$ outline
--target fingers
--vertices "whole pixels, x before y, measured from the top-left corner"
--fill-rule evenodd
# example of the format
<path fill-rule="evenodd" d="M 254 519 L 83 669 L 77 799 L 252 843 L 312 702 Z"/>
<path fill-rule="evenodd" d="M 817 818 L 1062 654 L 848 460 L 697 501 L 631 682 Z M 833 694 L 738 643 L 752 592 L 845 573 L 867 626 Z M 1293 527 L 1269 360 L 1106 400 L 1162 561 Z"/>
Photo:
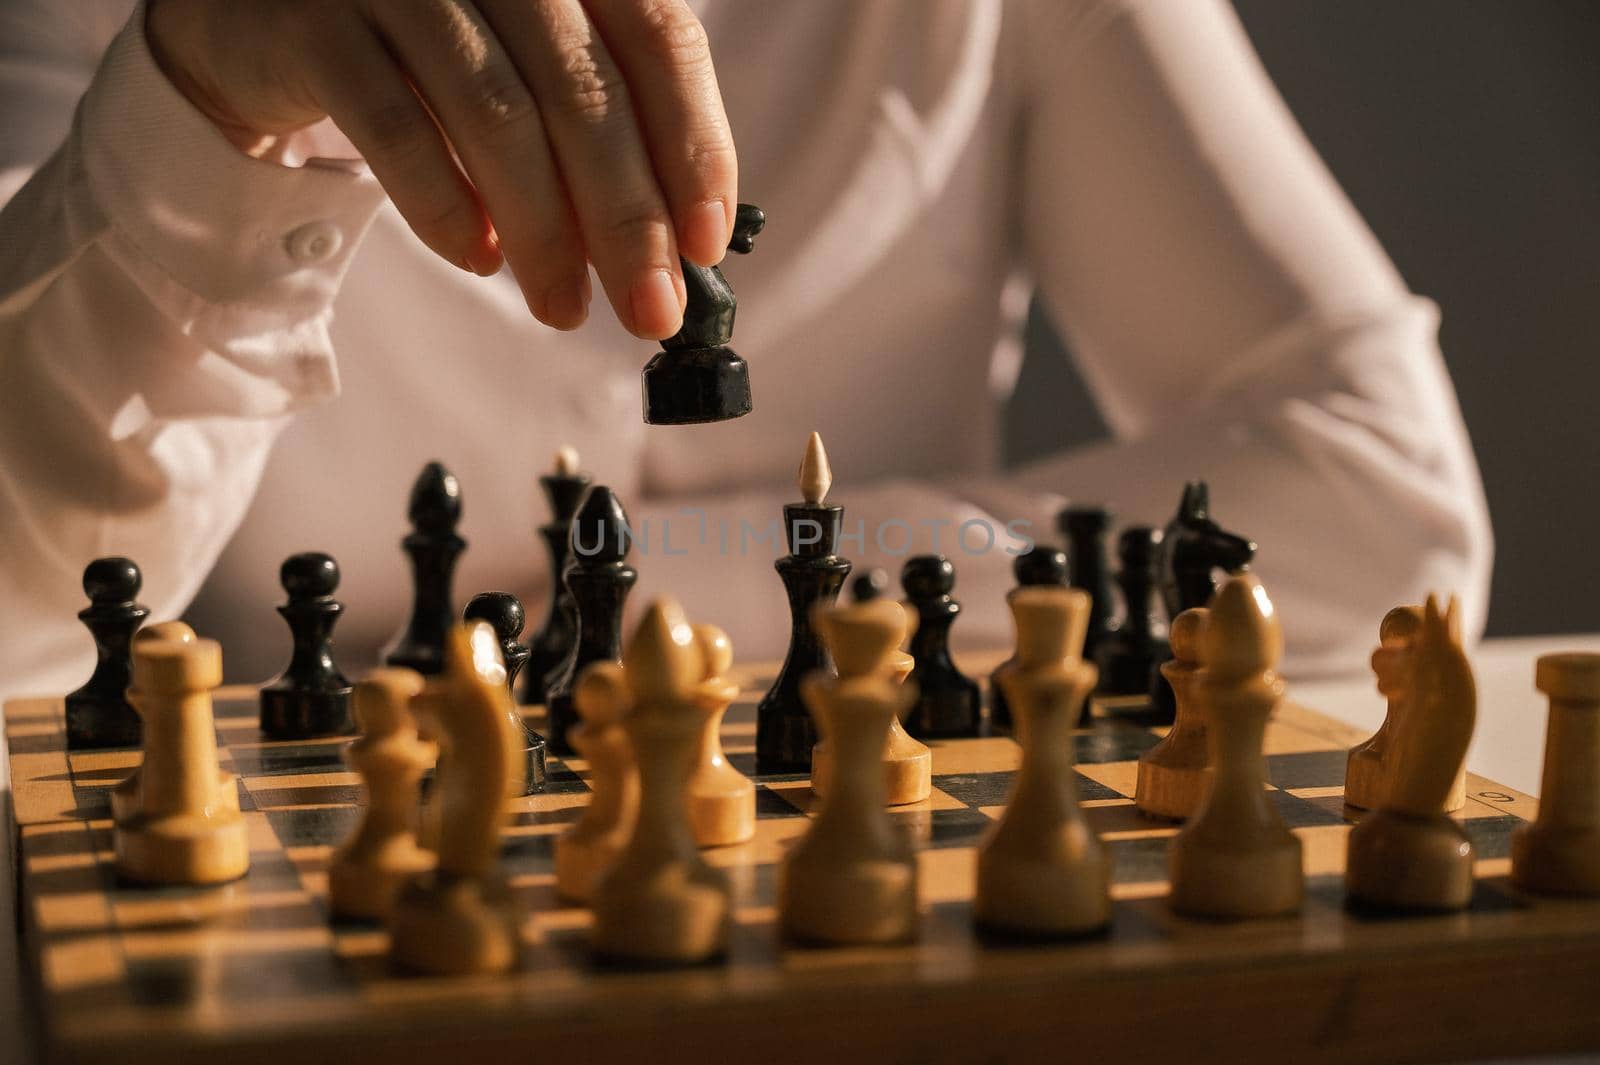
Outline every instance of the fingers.
<path fill-rule="evenodd" d="M 733 141 L 719 89 L 704 28 L 683 0 L 587 0 L 587 9 L 630 87 L 647 148 L 673 220 L 680 253 L 692 261 L 707 266 L 721 262 L 730 240 L 737 197 L 737 165 Z"/>
<path fill-rule="evenodd" d="M 329 20 L 315 44 L 327 54 L 308 76 L 308 88 L 364 157 L 402 216 L 425 245 L 450 262 L 478 274 L 491 274 L 500 266 L 500 254 L 492 227 L 475 192 L 455 162 L 440 131 L 381 42 L 358 20 Z"/>
<path fill-rule="evenodd" d="M 574 329 L 586 319 L 591 294 L 582 236 L 554 161 L 535 96 L 492 29 L 475 8 L 461 0 L 402 0 L 374 6 L 376 27 L 401 62 L 443 128 L 483 202 L 532 313 L 544 323 L 560 329 Z"/>
<path fill-rule="evenodd" d="M 641 133 L 635 98 L 599 32 L 577 0 L 480 0 L 480 8 L 536 97 L 546 133 L 574 209 L 589 258 L 624 326 L 640 338 L 668 338 L 681 327 L 685 296 L 674 226 Z"/>

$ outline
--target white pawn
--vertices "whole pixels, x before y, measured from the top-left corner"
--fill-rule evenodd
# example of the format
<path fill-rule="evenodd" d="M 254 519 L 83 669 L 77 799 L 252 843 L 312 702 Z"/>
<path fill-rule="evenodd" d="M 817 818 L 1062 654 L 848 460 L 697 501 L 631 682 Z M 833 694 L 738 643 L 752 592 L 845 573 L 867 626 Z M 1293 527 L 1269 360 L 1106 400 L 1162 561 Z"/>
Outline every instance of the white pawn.
<path fill-rule="evenodd" d="M 883 753 L 890 724 L 906 711 L 918 696 L 914 682 L 895 680 L 891 659 L 904 624 L 901 605 L 882 598 L 844 607 L 819 607 L 814 621 L 837 666 L 838 677 L 817 670 L 802 680 L 802 694 L 826 743 L 832 747 L 834 763 L 831 785 L 807 831 L 782 862 L 779 883 L 779 921 L 784 932 L 795 941 L 820 944 L 891 943 L 914 938 L 917 928 L 917 863 L 911 844 L 886 810 Z"/>
<path fill-rule="evenodd" d="M 723 630 L 707 623 L 692 626 L 704 663 L 705 673 L 694 700 L 703 715 L 694 769 L 688 785 L 689 813 L 696 841 L 702 848 L 742 843 L 754 837 L 756 816 L 755 785 L 728 762 L 720 740 L 720 726 L 728 708 L 740 689 L 724 677 L 734 658 L 730 639 Z"/>
<path fill-rule="evenodd" d="M 1206 727 L 1195 684 L 1203 667 L 1201 637 L 1209 611 L 1202 607 L 1183 611 L 1171 622 L 1170 639 L 1173 658 L 1158 667 L 1174 693 L 1175 721 L 1162 741 L 1141 755 L 1138 761 L 1135 795 L 1136 806 L 1144 815 L 1181 821 L 1191 816 L 1203 800 L 1210 772 Z"/>
<path fill-rule="evenodd" d="M 423 690 L 423 677 L 408 668 L 390 667 L 377 669 L 354 687 L 353 712 L 362 734 L 345 748 L 345 760 L 361 777 L 365 798 L 361 824 L 353 835 L 334 852 L 329 865 L 330 910 L 337 916 L 371 919 L 385 917 L 401 884 L 409 877 L 434 867 L 435 855 L 417 845 L 416 832 L 420 779 L 437 759 L 437 745 L 420 739 L 408 704 Z"/>
<path fill-rule="evenodd" d="M 932 750 L 906 732 L 900 720 L 891 721 L 882 761 L 885 780 L 885 805 L 898 806 L 924 801 L 931 793 Z M 819 798 L 826 794 L 833 774 L 833 759 L 830 745 L 824 736 L 814 747 L 812 755 L 811 788 Z M 889 670 L 897 683 L 903 682 L 915 668 L 915 660 L 907 653 L 898 649 L 903 643 L 916 615 L 902 606 L 901 630 L 889 660 Z"/>
<path fill-rule="evenodd" d="M 507 725 L 512 705 L 497 638 L 488 623 L 457 624 L 446 637 L 445 672 L 439 683 L 412 700 L 412 707 L 440 739 L 441 753 L 432 800 L 443 828 L 438 841 L 436 870 L 414 876 L 399 890 L 387 917 L 392 957 L 405 968 L 438 975 L 502 972 L 515 964 L 519 946 L 518 921 L 508 887 L 496 873 L 506 816 L 506 797 L 520 788 L 521 750 Z"/>
<path fill-rule="evenodd" d="M 1288 829 L 1266 797 L 1265 728 L 1284 691 L 1275 669 L 1282 650 L 1282 633 L 1273 607 L 1257 577 L 1246 573 L 1233 576 L 1214 596 L 1202 639 L 1202 661 L 1198 684 L 1210 745 L 1212 774 L 1202 806 L 1175 837 L 1169 852 L 1172 909 L 1187 915 L 1231 919 L 1289 914 L 1300 909 L 1304 888 L 1301 841 Z"/>
<path fill-rule="evenodd" d="M 979 847 L 974 917 L 981 926 L 1002 933 L 1049 937 L 1081 935 L 1104 928 L 1111 921 L 1110 854 L 1082 815 L 1073 765 L 1073 729 L 1099 673 L 1080 657 L 1090 609 L 1090 596 L 1081 590 L 1052 586 L 1023 586 L 1007 594 L 1017 633 L 1016 654 L 997 674 L 1015 723 L 1023 758 L 1002 818 Z"/>
<path fill-rule="evenodd" d="M 221 647 L 213 640 L 181 638 L 175 638 L 134 640 L 132 682 L 127 695 L 143 723 L 143 759 L 133 794 L 126 796 L 127 816 L 112 829 L 117 873 L 130 880 L 149 883 L 206 885 L 242 878 L 249 866 L 248 832 L 240 810 L 235 775 L 220 771 L 211 691 L 222 682 Z"/>
<path fill-rule="evenodd" d="M 622 721 L 631 708 L 631 698 L 617 669 L 592 669 L 587 671 L 574 688 L 574 702 L 582 723 L 569 730 L 569 740 L 588 765 L 591 797 L 578 822 L 556 840 L 554 856 L 558 891 L 564 898 L 587 903 L 601 874 L 614 862 L 631 837 L 638 814 L 639 780 L 632 747 Z"/>
<path fill-rule="evenodd" d="M 731 919 L 730 887 L 724 874 L 708 865 L 698 852 L 689 816 L 688 787 L 705 716 L 701 706 L 706 669 L 704 650 L 677 603 L 664 598 L 650 605 L 624 651 L 618 678 L 615 663 L 597 663 L 589 669 L 610 674 L 630 693 L 632 708 L 623 722 L 634 751 L 640 778 L 639 816 L 628 844 L 593 889 L 593 949 L 606 959 L 654 964 L 694 964 L 720 956 L 726 949 Z"/>

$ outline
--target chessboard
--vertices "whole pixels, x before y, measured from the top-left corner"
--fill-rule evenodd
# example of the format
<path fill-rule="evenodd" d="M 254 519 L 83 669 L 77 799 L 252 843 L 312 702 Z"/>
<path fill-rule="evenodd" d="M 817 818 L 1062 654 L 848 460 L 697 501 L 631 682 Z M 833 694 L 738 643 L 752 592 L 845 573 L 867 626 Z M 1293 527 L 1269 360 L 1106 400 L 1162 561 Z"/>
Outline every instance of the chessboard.
<path fill-rule="evenodd" d="M 1344 905 L 1342 871 L 1349 816 L 1341 797 L 1346 750 L 1362 733 L 1289 701 L 1282 705 L 1266 736 L 1272 801 L 1304 843 L 1308 891 L 1303 913 L 1292 918 L 1226 923 L 1180 919 L 1165 907 L 1166 848 L 1176 826 L 1145 819 L 1132 805 L 1137 757 L 1161 736 L 1122 706 L 1102 705 L 1075 738 L 1081 801 L 1115 858 L 1115 922 L 1107 935 L 1051 945 L 987 940 L 970 925 L 976 844 L 1001 811 L 1021 752 L 1009 737 L 934 742 L 932 797 L 894 816 L 918 840 L 924 927 L 915 945 L 808 950 L 781 944 L 775 930 L 775 871 L 814 803 L 805 776 L 754 776 L 754 708 L 771 670 L 743 670 L 745 694 L 728 715 L 723 738 L 732 762 L 757 780 L 759 827 L 752 842 L 706 852 L 734 880 L 737 926 L 726 961 L 690 969 L 645 971 L 598 967 L 586 951 L 588 912 L 556 898 L 551 845 L 587 800 L 583 761 L 552 758 L 547 792 L 515 801 L 503 865 L 524 904 L 524 958 L 511 975 L 462 979 L 415 978 L 391 970 L 381 927 L 330 922 L 326 907 L 326 861 L 357 820 L 358 779 L 341 764 L 342 740 L 267 743 L 258 732 L 254 689 L 222 689 L 215 714 L 223 765 L 239 775 L 253 859 L 247 878 L 217 889 L 121 886 L 113 873 L 107 791 L 139 760 L 136 750 L 67 754 L 61 700 L 17 700 L 7 704 L 24 948 L 39 1039 L 49 1062 L 178 1063 L 585 1061 L 815 1061 L 822 1055 L 883 1062 L 1028 1061 L 1067 1054 L 1089 1061 L 1415 1061 L 1600 1048 L 1600 904 L 1521 897 L 1507 882 L 1509 833 L 1537 809 L 1533 798 L 1474 775 L 1461 819 L 1478 852 L 1476 897 L 1465 913 L 1400 919 L 1359 914 Z"/>

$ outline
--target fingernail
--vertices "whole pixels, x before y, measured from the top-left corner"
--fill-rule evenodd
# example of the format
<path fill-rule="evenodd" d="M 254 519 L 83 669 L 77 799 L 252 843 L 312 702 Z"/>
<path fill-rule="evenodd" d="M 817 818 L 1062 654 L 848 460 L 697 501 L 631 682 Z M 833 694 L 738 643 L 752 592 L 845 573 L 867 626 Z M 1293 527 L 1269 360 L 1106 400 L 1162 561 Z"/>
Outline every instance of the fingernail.
<path fill-rule="evenodd" d="M 681 326 L 682 311 L 678 295 L 670 274 L 664 270 L 654 270 L 635 281 L 629 294 L 635 333 L 651 339 L 663 339 L 676 333 Z"/>
<path fill-rule="evenodd" d="M 545 297 L 546 324 L 558 329 L 569 330 L 578 327 L 586 320 L 589 301 L 585 294 L 585 284 L 577 282 L 557 284 L 547 291 Z"/>
<path fill-rule="evenodd" d="M 719 199 L 705 202 L 691 208 L 685 221 L 684 230 L 679 239 L 680 245 L 691 253 L 687 257 L 703 265 L 714 265 L 720 262 L 725 256 L 729 239 L 727 210 L 724 202 Z"/>

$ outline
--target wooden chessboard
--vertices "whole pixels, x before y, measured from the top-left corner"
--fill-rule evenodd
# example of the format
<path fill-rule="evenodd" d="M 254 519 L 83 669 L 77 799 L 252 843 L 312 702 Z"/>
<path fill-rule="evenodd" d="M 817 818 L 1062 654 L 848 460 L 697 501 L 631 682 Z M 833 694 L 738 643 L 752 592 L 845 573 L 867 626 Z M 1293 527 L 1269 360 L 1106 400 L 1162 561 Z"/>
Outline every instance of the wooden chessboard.
<path fill-rule="evenodd" d="M 915 946 L 811 951 L 784 947 L 775 935 L 774 884 L 779 858 L 804 827 L 811 796 L 803 776 L 759 776 L 757 838 L 708 854 L 734 881 L 738 924 L 728 961 L 687 971 L 626 971 L 597 968 L 586 955 L 587 912 L 560 903 L 553 892 L 552 843 L 586 800 L 583 762 L 552 759 L 549 793 L 517 801 L 504 863 L 527 908 L 525 960 L 512 976 L 448 980 L 395 975 L 385 962 L 385 934 L 376 926 L 330 925 L 324 902 L 326 859 L 357 820 L 358 781 L 340 762 L 341 741 L 263 742 L 250 689 L 219 692 L 217 721 L 224 765 L 238 773 L 254 850 L 248 878 L 221 889 L 155 889 L 120 886 L 113 875 L 106 792 L 138 759 L 134 750 L 66 755 L 61 700 L 14 700 L 5 710 L 12 760 L 24 937 L 40 1034 L 51 1062 L 373 1063 L 525 1061 L 815 1061 L 822 1055 L 884 1062 L 1082 1060 L 1410 1061 L 1600 1048 L 1600 904 L 1520 898 L 1506 883 L 1509 832 L 1536 811 L 1533 798 L 1473 776 L 1463 819 L 1479 853 L 1477 893 L 1468 913 L 1384 920 L 1346 912 L 1341 880 L 1347 822 L 1341 796 L 1345 750 L 1361 733 L 1294 704 L 1283 705 L 1267 736 L 1273 802 L 1304 842 L 1309 896 L 1300 917 L 1233 924 L 1178 919 L 1163 904 L 1166 848 L 1174 827 L 1142 819 L 1132 804 L 1136 759 L 1160 734 L 1105 711 L 1076 738 L 1081 792 L 1091 823 L 1107 840 L 1116 862 L 1115 925 L 1106 937 L 1047 946 L 984 942 L 969 925 L 975 846 L 1003 804 L 1020 752 L 1006 737 L 936 743 L 933 797 L 894 816 L 921 841 L 924 935 Z M 725 723 L 725 746 L 740 769 L 753 771 L 754 703 L 766 685 L 754 678 Z"/>

